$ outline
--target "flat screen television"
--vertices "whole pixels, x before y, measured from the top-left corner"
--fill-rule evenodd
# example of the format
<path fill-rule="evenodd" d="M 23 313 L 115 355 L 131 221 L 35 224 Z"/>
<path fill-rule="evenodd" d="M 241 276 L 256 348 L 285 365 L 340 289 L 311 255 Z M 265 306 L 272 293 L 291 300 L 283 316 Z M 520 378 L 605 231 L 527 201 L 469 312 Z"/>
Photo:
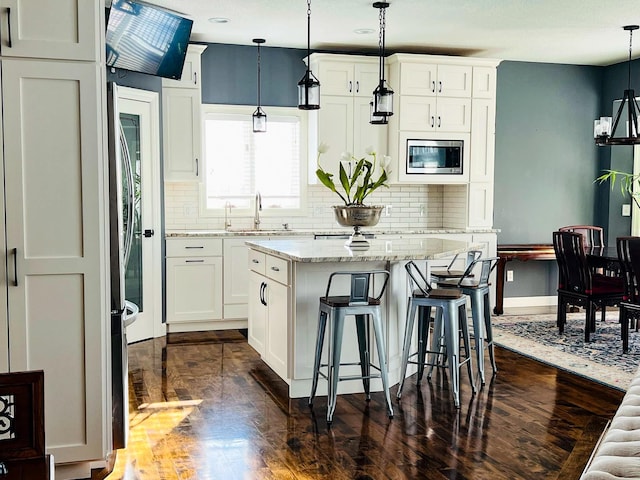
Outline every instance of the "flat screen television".
<path fill-rule="evenodd" d="M 181 79 L 193 21 L 149 4 L 128 0 L 113 0 L 108 16 L 106 34 L 106 66 L 173 79 Z"/>

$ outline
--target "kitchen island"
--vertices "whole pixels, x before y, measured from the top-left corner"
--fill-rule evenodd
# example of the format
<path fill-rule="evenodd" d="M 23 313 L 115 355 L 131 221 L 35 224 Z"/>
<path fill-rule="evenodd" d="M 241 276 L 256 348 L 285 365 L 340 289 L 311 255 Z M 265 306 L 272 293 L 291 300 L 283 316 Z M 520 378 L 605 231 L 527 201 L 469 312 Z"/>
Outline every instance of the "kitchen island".
<path fill-rule="evenodd" d="M 427 270 L 434 261 L 441 264 L 457 253 L 483 248 L 483 244 L 443 238 L 402 238 L 393 240 L 376 239 L 370 240 L 370 247 L 365 251 L 352 250 L 344 245 L 344 240 L 308 240 L 300 239 L 249 241 L 249 300 L 248 341 L 264 360 L 289 386 L 289 396 L 293 398 L 306 397 L 310 391 L 318 316 L 318 298 L 324 295 L 329 276 L 332 272 L 386 269 L 391 273 L 389 284 L 383 302 L 390 384 L 399 382 L 402 342 L 408 289 L 404 266 L 407 261 L 414 260 L 423 264 Z M 344 337 L 343 362 L 358 362 L 356 330 L 347 326 Z M 362 392 L 362 382 L 340 382 L 338 393 Z M 326 395 L 326 382 L 319 382 L 318 395 Z M 341 369 L 346 374 L 357 374 L 358 366 Z M 378 380 L 371 383 L 372 391 L 382 390 Z"/>

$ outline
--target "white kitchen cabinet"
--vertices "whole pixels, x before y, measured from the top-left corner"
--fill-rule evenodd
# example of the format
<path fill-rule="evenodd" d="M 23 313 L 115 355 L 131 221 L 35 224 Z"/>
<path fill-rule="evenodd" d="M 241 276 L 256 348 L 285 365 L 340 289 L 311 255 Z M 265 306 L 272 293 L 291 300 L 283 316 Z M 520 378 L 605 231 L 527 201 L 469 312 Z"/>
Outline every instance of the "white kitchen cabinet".
<path fill-rule="evenodd" d="M 288 344 L 289 334 L 291 330 L 291 268 L 288 261 L 250 249 L 248 261 L 250 280 L 249 316 L 248 327 L 248 342 L 261 356 L 265 362 L 282 378 L 288 378 L 290 348 Z"/>
<path fill-rule="evenodd" d="M 208 330 L 214 328 L 216 322 L 222 319 L 223 304 L 222 285 L 223 279 L 222 240 L 209 238 L 169 238 L 166 242 L 166 296 L 167 328 L 168 332 L 178 332 Z"/>
<path fill-rule="evenodd" d="M 403 95 L 470 98 L 472 93 L 472 75 L 473 71 L 471 65 L 447 65 L 419 62 L 405 61 L 392 68 L 394 82 L 398 84 Z"/>
<path fill-rule="evenodd" d="M 491 228 L 493 223 L 493 182 L 471 182 L 468 186 L 468 206 L 467 211 L 468 223 L 468 227 L 473 228 Z"/>
<path fill-rule="evenodd" d="M 181 79 L 177 80 L 165 78 L 162 79 L 162 87 L 179 88 L 187 88 L 201 90 L 201 55 L 207 49 L 206 45 L 193 44 L 189 44 L 186 55 L 183 69 Z"/>
<path fill-rule="evenodd" d="M 247 286 L 249 281 L 248 275 L 248 271 L 246 267 L 248 260 L 248 248 L 246 244 L 247 237 L 241 237 L 237 238 L 223 238 L 223 267 L 224 272 L 223 276 L 224 280 L 223 296 L 224 300 L 223 315 L 224 319 L 247 319 L 248 315 L 248 307 L 249 291 Z"/>
<path fill-rule="evenodd" d="M 46 450 L 60 463 L 104 459 L 109 419 L 105 418 L 107 390 L 106 351 L 108 288 L 104 232 L 106 215 L 104 198 L 105 184 L 102 112 L 101 105 L 104 82 L 97 64 L 90 62 L 57 62 L 2 58 L 2 83 L 5 219 L 8 272 L 6 285 L 8 306 L 1 314 L 8 325 L 8 371 L 44 370 Z"/>
<path fill-rule="evenodd" d="M 101 53 L 98 49 L 104 49 L 104 45 L 99 42 L 100 16 L 104 15 L 104 1 L 60 0 L 48 2 L 24 0 L 0 0 L 0 33 L 1 53 L 3 57 L 44 58 L 50 59 L 95 61 Z"/>
<path fill-rule="evenodd" d="M 496 82 L 497 72 L 495 66 L 473 66 L 473 82 L 472 95 L 474 99 L 484 98 L 487 99 L 495 99 L 496 89 Z"/>
<path fill-rule="evenodd" d="M 164 172 L 165 181 L 198 181 L 202 172 L 201 107 L 201 95 L 199 89 L 181 88 L 162 88 Z"/>
<path fill-rule="evenodd" d="M 472 125 L 471 140 L 470 163 L 470 174 L 469 178 L 471 182 L 493 182 L 494 176 L 495 136 L 495 101 L 491 99 L 473 99 L 472 104 Z"/>
<path fill-rule="evenodd" d="M 379 82 L 379 63 L 377 57 L 361 57 L 340 55 L 314 54 L 311 58 L 311 66 L 321 83 L 321 95 L 361 96 L 371 99 L 374 90 Z"/>
<path fill-rule="evenodd" d="M 438 99 L 431 97 L 422 96 L 402 95 L 400 99 L 398 112 L 399 118 L 399 130 L 404 131 L 410 130 L 428 132 L 471 132 L 471 122 L 472 101 L 468 98 L 451 98 L 447 97 Z"/>

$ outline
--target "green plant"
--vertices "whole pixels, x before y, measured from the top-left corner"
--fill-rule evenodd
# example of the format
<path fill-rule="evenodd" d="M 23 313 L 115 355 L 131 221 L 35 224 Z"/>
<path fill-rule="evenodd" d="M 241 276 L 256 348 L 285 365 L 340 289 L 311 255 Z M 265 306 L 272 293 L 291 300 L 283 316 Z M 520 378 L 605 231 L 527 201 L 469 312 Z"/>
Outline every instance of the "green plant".
<path fill-rule="evenodd" d="M 611 183 L 611 189 L 613 189 L 619 176 L 620 180 L 619 184 L 620 186 L 621 194 L 626 197 L 628 194 L 634 202 L 637 207 L 640 208 L 640 188 L 634 193 L 634 185 L 637 181 L 637 186 L 640 187 L 640 174 L 634 174 L 612 170 L 604 170 L 605 173 L 596 178 L 595 182 L 602 184 L 608 181 Z"/>
<path fill-rule="evenodd" d="M 342 152 L 339 170 L 339 179 L 343 192 L 339 192 L 333 180 L 334 174 L 326 172 L 320 165 L 320 156 L 328 150 L 327 144 L 321 143 L 318 148 L 317 167 L 316 175 L 322 184 L 339 196 L 345 205 L 363 205 L 365 198 L 381 186 L 388 188 L 387 182 L 389 173 L 390 157 L 385 155 L 378 163 L 376 152 L 370 147 L 366 149 L 366 153 L 373 159 L 369 160 L 365 157 L 358 159 L 348 152 Z"/>

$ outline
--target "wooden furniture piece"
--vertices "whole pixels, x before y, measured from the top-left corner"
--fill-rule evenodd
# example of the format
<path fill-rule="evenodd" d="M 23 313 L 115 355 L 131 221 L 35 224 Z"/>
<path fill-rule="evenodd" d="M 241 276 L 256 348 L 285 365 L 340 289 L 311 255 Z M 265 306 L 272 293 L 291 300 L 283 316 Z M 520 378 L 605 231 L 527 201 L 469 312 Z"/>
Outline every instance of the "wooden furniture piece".
<path fill-rule="evenodd" d="M 503 244 L 497 246 L 497 252 L 498 260 L 496 270 L 496 300 L 494 310 L 495 315 L 503 314 L 504 287 L 506 268 L 506 263 L 515 260 L 523 261 L 536 260 L 555 260 L 555 253 L 552 244 Z"/>
<path fill-rule="evenodd" d="M 620 266 L 625 285 L 625 297 L 623 302 L 619 304 L 620 312 L 621 336 L 623 347 L 623 353 L 628 353 L 629 332 L 630 320 L 635 320 L 637 329 L 637 323 L 640 318 L 640 297 L 638 289 L 640 282 L 640 237 L 625 236 L 616 238 L 617 251 L 619 258 Z"/>
<path fill-rule="evenodd" d="M 558 231 L 564 231 L 582 234 L 584 238 L 584 244 L 585 248 L 596 247 L 604 247 L 604 235 L 603 228 L 598 226 L 584 225 L 572 225 L 572 226 L 559 227 Z"/>
<path fill-rule="evenodd" d="M 326 378 L 328 383 L 328 392 L 327 423 L 331 425 L 336 405 L 338 381 L 362 379 L 367 400 L 370 400 L 370 378 L 381 378 L 389 416 L 393 418 L 393 410 L 390 399 L 387 360 L 382 316 L 381 299 L 386 289 L 389 278 L 389 272 L 384 270 L 353 272 L 334 272 L 329 277 L 325 295 L 319 299 L 319 315 L 311 391 L 308 403 L 311 407 L 316 393 L 319 375 Z M 346 316 L 355 316 L 359 353 L 359 363 L 361 375 L 339 376 L 340 366 L 353 365 L 352 363 L 341 363 L 342 340 Z M 371 363 L 371 351 L 368 319 L 372 320 L 374 334 L 378 356 L 379 367 Z M 333 280 L 342 285 L 349 279 L 349 295 L 331 295 Z M 327 322 L 330 333 L 327 364 L 321 364 Z M 380 372 L 372 376 L 371 367 Z M 326 368 L 326 375 L 321 369 Z"/>
<path fill-rule="evenodd" d="M 438 288 L 455 288 L 471 298 L 471 303 L 477 366 L 482 385 L 485 385 L 484 356 L 484 349 L 488 347 L 490 359 L 494 374 L 497 373 L 497 367 L 495 362 L 494 347 L 492 331 L 489 295 L 489 278 L 498 261 L 498 257 L 486 257 L 473 261 L 467 268 L 462 277 L 438 282 Z M 473 272 L 476 267 L 480 267 L 480 273 L 475 279 Z"/>
<path fill-rule="evenodd" d="M 604 322 L 604 307 L 619 304 L 625 297 L 624 284 L 621 277 L 611 277 L 600 274 L 593 273 L 587 262 L 584 243 L 584 236 L 580 234 L 566 231 L 555 231 L 553 235 L 553 243 L 559 270 L 557 323 L 560 333 L 563 333 L 566 320 L 566 304 L 582 306 L 586 309 L 585 332 L 585 342 L 590 342 L 590 333 L 595 331 L 595 307 L 601 307 Z"/>
<path fill-rule="evenodd" d="M 470 338 L 466 318 L 466 298 L 459 289 L 433 289 L 425 277 L 413 261 L 408 261 L 405 266 L 410 285 L 410 293 L 404 335 L 402 354 L 400 383 L 397 392 L 397 398 L 401 398 L 402 390 L 406 377 L 408 363 L 418 364 L 418 385 L 424 370 L 426 353 L 429 353 L 429 378 L 439 356 L 446 355 L 446 362 L 449 368 L 451 388 L 456 408 L 460 408 L 460 369 L 466 364 L 471 385 L 474 393 L 476 389 L 472 370 L 470 348 Z M 410 351 L 416 310 L 420 310 L 418 329 L 418 352 L 411 354 Z M 427 351 L 430 316 L 430 308 L 435 308 L 436 312 L 430 349 Z M 464 360 L 460 355 L 461 347 L 464 347 Z M 460 330 L 464 344 L 460 345 Z M 416 355 L 417 361 L 409 360 Z"/>
<path fill-rule="evenodd" d="M 0 374 L 0 478 L 15 480 L 45 480 L 51 478 L 53 471 L 52 455 L 45 455 L 44 391 L 44 370 L 31 371 Z"/>

